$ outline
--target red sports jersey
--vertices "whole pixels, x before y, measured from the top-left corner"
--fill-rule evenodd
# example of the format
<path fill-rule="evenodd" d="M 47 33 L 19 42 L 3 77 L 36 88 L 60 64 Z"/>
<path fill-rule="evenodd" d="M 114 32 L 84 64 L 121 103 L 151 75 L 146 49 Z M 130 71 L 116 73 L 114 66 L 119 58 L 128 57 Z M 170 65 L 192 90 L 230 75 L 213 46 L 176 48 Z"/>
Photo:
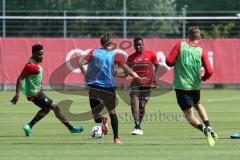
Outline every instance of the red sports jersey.
<path fill-rule="evenodd" d="M 132 82 L 132 85 L 136 85 L 146 87 L 150 87 L 152 86 L 153 78 L 153 64 L 158 64 L 158 61 L 155 54 L 151 51 L 144 50 L 142 54 L 137 53 L 135 52 L 128 57 L 127 63 L 133 70 L 134 71 L 141 77 L 146 77 L 146 79 L 142 80 L 139 85 L 135 82 Z"/>
<path fill-rule="evenodd" d="M 22 75 L 25 77 L 26 77 L 32 74 L 35 75 L 39 73 L 40 71 L 40 69 L 38 65 L 33 62 L 30 62 L 26 63 L 24 68 L 21 74 Z"/>

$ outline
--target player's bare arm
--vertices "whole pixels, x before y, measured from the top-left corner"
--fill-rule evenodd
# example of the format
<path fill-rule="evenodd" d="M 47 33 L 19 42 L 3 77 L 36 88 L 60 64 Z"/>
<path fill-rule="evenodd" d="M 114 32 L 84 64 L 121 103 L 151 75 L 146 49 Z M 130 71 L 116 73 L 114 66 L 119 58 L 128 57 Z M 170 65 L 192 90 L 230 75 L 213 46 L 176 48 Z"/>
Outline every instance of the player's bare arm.
<path fill-rule="evenodd" d="M 117 70 L 114 72 L 115 76 L 116 77 L 121 78 L 125 78 L 129 75 L 126 71 L 122 69 L 123 70 Z M 132 64 L 131 66 L 129 62 L 126 63 L 127 65 L 131 70 L 131 68 Z M 116 64 L 117 66 L 117 62 L 115 62 Z M 120 65 L 120 67 L 121 67 L 121 66 Z"/>
<path fill-rule="evenodd" d="M 154 78 L 153 76 L 153 80 L 155 83 L 158 79 L 159 78 L 163 76 L 163 75 L 167 73 L 168 69 L 166 65 L 160 64 L 154 64 L 155 69 Z"/>
<path fill-rule="evenodd" d="M 25 77 L 21 74 L 18 78 L 16 84 L 16 93 L 10 102 L 14 105 L 18 102 L 19 97 L 19 93 L 21 85 L 22 79 Z"/>
<path fill-rule="evenodd" d="M 88 64 L 88 61 L 84 59 L 82 59 L 79 63 L 79 68 L 84 76 L 85 78 L 86 74 L 86 71 L 83 66 L 84 65 Z"/>
<path fill-rule="evenodd" d="M 144 78 L 140 78 L 136 72 L 135 72 L 130 68 L 129 68 L 127 64 L 123 64 L 121 67 L 124 71 L 125 72 L 131 76 L 137 81 L 140 81 Z"/>

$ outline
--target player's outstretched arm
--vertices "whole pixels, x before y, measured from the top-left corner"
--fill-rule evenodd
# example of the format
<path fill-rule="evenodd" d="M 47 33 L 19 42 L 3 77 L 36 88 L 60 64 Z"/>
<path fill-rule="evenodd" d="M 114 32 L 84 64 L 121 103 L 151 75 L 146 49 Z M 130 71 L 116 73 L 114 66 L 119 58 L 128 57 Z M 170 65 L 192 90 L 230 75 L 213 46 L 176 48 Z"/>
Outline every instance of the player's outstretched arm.
<path fill-rule="evenodd" d="M 120 78 L 125 78 L 130 74 L 124 69 L 125 68 L 121 66 L 125 64 L 126 64 L 127 67 L 131 70 L 132 70 L 131 67 L 132 67 L 131 63 L 127 62 L 128 63 L 123 63 L 119 61 L 116 60 L 115 63 L 115 65 L 117 65 L 123 69 L 119 70 L 115 70 L 114 72 L 114 76 Z"/>
<path fill-rule="evenodd" d="M 87 60 L 83 59 L 79 62 L 79 68 L 81 71 L 84 77 L 86 76 L 86 71 L 83 66 L 84 65 L 86 65 L 88 63 Z"/>
<path fill-rule="evenodd" d="M 123 71 L 114 71 L 114 76 L 120 78 L 125 78 L 129 75 Z"/>
<path fill-rule="evenodd" d="M 204 51 L 202 53 L 202 66 L 203 66 L 205 70 L 205 74 L 201 77 L 202 81 L 205 81 L 211 77 L 213 73 L 213 69 L 212 68 L 209 60 L 208 57 L 207 53 Z"/>
<path fill-rule="evenodd" d="M 166 65 L 162 64 L 154 64 L 155 68 L 156 68 L 155 71 L 153 79 L 156 83 L 157 81 L 157 80 L 165 74 L 167 73 L 168 69 Z"/>
<path fill-rule="evenodd" d="M 18 102 L 19 97 L 19 93 L 22 79 L 25 77 L 21 74 L 18 78 L 16 84 L 16 93 L 10 102 L 14 105 Z"/>
<path fill-rule="evenodd" d="M 125 72 L 131 76 L 137 81 L 140 81 L 144 78 L 140 78 L 137 73 L 133 71 L 133 70 L 129 68 L 127 64 L 123 64 L 121 67 Z"/>
<path fill-rule="evenodd" d="M 93 55 L 93 50 L 91 50 L 83 59 L 79 61 L 79 68 L 81 71 L 86 81 L 86 71 L 83 66 L 84 65 L 88 64 L 91 60 Z"/>
<path fill-rule="evenodd" d="M 114 74 L 115 77 L 122 78 L 126 78 L 128 76 L 128 72 L 127 74 L 126 71 L 120 66 L 122 65 L 114 64 L 119 66 L 122 68 L 120 69 L 115 69 Z"/>

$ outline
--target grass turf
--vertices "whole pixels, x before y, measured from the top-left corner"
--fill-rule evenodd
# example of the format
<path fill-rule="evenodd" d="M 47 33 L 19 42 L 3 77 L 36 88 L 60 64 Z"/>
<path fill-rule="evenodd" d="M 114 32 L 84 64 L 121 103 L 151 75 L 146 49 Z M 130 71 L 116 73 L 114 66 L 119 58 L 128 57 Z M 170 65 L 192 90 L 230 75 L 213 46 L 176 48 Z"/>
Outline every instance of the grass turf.
<path fill-rule="evenodd" d="M 144 132 L 144 136 L 131 136 L 130 134 L 134 126 L 131 117 L 130 107 L 120 99 L 117 109 L 119 120 L 119 132 L 122 143 L 121 145 L 113 145 L 112 132 L 111 128 L 108 135 L 101 139 L 93 139 L 89 137 L 89 133 L 94 124 L 92 120 L 82 122 L 78 121 L 71 122 L 75 125 L 82 125 L 86 130 L 80 134 L 70 134 L 66 128 L 57 120 L 52 112 L 37 124 L 33 128 L 33 137 L 25 137 L 22 128 L 23 124 L 28 123 L 39 109 L 30 103 L 22 95 L 17 106 L 12 106 L 9 102 L 15 92 L 0 92 L 0 160 L 13 160 L 18 159 L 31 160 L 33 159 L 38 160 L 43 159 L 50 160 L 69 160 L 82 159 L 95 160 L 120 159 L 124 160 L 128 159 L 149 160 L 153 159 L 176 160 L 196 160 L 209 159 L 214 160 L 239 159 L 240 140 L 233 140 L 228 138 L 231 134 L 240 131 L 240 118 L 239 114 L 240 90 L 203 90 L 201 99 L 207 111 L 213 126 L 219 135 L 219 139 L 217 143 L 214 147 L 209 147 L 202 133 L 193 128 L 185 121 L 181 112 L 177 105 L 174 91 L 164 95 L 151 98 L 146 109 L 147 113 L 142 128 Z M 71 113 L 80 113 L 89 110 L 88 98 L 75 95 L 66 95 L 55 92 L 44 92 L 56 102 L 67 98 L 75 101 L 71 107 Z"/>

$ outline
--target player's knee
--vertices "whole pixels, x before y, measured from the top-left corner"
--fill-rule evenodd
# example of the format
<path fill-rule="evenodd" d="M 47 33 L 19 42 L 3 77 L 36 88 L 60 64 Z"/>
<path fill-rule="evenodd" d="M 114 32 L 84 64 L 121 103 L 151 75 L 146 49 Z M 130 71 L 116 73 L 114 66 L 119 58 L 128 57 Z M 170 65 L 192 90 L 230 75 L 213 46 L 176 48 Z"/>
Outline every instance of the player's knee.
<path fill-rule="evenodd" d="M 48 114 L 50 111 L 50 109 L 48 108 L 42 108 L 41 114 L 42 113 L 44 115 Z"/>
<path fill-rule="evenodd" d="M 47 108 L 43 109 L 46 111 L 44 112 L 50 112 L 51 109 Z"/>
<path fill-rule="evenodd" d="M 185 110 L 184 113 L 186 119 L 190 124 L 192 122 L 194 115 L 193 115 L 191 110 L 189 109 L 187 110 Z"/>
<path fill-rule="evenodd" d="M 109 112 L 110 117 L 112 115 L 116 115 L 116 114 L 115 110 L 112 110 L 110 111 Z"/>
<path fill-rule="evenodd" d="M 60 110 L 60 109 L 57 105 L 53 104 L 49 107 L 53 110 Z"/>
<path fill-rule="evenodd" d="M 187 115 L 186 118 L 188 122 L 189 123 L 193 125 L 195 120 L 195 119 L 194 115 Z"/>
<path fill-rule="evenodd" d="M 134 107 L 138 105 L 137 102 L 138 101 L 132 100 L 131 101 L 131 106 Z"/>
<path fill-rule="evenodd" d="M 199 105 L 198 104 L 194 104 L 194 108 L 197 110 L 199 110 Z"/>
<path fill-rule="evenodd" d="M 187 118 L 187 120 L 191 125 L 193 123 L 193 119 L 191 118 Z"/>
<path fill-rule="evenodd" d="M 112 114 L 109 113 L 110 118 L 113 119 L 111 118 L 116 118 L 117 117 L 116 113 L 110 113 Z"/>
<path fill-rule="evenodd" d="M 140 102 L 140 106 L 138 107 L 142 108 L 146 108 L 145 107 L 148 101 L 147 100 L 143 100 Z"/>
<path fill-rule="evenodd" d="M 139 106 L 139 112 L 145 112 L 145 107 L 141 106 L 140 108 Z"/>

